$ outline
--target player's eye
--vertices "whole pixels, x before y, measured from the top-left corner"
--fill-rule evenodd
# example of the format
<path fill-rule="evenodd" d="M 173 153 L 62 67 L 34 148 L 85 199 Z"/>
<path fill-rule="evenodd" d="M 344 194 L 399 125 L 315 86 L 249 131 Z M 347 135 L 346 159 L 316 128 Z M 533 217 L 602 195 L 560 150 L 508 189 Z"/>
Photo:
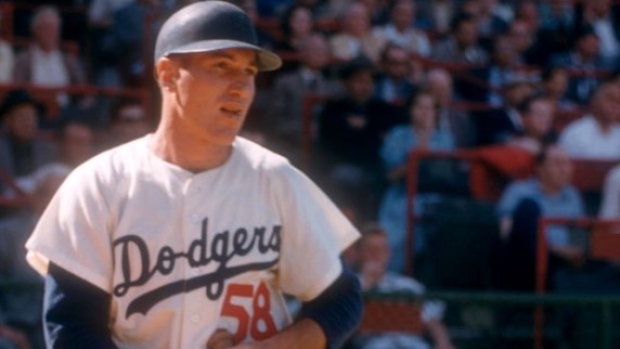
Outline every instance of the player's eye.
<path fill-rule="evenodd" d="M 218 61 L 220 62 L 216 62 L 214 66 L 219 69 L 226 69 L 230 66 L 229 65 L 227 62 L 223 61 Z"/>
<path fill-rule="evenodd" d="M 246 69 L 246 74 L 249 76 L 256 76 L 258 73 L 258 69 L 255 67 L 250 67 Z"/>

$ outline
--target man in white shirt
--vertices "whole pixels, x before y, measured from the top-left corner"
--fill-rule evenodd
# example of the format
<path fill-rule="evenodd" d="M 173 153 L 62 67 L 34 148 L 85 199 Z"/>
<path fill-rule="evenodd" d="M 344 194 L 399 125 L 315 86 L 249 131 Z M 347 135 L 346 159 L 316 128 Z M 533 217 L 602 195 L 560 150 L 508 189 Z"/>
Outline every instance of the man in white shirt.
<path fill-rule="evenodd" d="M 609 160 L 620 159 L 620 125 L 617 120 L 620 120 L 620 86 L 616 86 L 612 84 L 604 84 L 595 93 L 590 101 L 591 109 L 591 113 L 571 123 L 565 128 L 560 137 L 560 143 L 567 151 L 571 157 L 575 158 L 598 159 L 605 159 Z"/>
<path fill-rule="evenodd" d="M 416 3 L 412 0 L 396 0 L 392 6 L 390 16 L 390 22 L 382 27 L 373 30 L 378 35 L 385 38 L 389 42 L 399 46 L 405 49 L 409 52 L 417 54 L 425 57 L 430 55 L 431 51 L 431 46 L 427 35 L 423 32 L 413 27 L 416 11 Z"/>
<path fill-rule="evenodd" d="M 13 73 L 14 83 L 27 83 L 44 87 L 62 87 L 86 83 L 86 76 L 82 66 L 76 56 L 61 50 L 61 29 L 62 21 L 59 13 L 56 8 L 49 6 L 43 6 L 36 10 L 31 21 L 32 45 L 26 50 L 17 56 Z M 57 98 L 59 106 L 67 106 L 69 102 L 68 96 L 60 93 Z"/>

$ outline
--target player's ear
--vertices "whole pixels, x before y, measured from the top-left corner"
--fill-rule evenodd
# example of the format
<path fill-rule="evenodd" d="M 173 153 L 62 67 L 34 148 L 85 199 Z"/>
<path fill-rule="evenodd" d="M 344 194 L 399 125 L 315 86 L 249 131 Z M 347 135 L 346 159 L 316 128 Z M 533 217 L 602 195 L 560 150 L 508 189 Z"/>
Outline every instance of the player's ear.
<path fill-rule="evenodd" d="M 172 92 L 176 90 L 176 82 L 180 75 L 178 63 L 171 59 L 165 57 L 158 60 L 155 66 L 155 77 L 159 84 L 162 89 L 167 91 Z"/>

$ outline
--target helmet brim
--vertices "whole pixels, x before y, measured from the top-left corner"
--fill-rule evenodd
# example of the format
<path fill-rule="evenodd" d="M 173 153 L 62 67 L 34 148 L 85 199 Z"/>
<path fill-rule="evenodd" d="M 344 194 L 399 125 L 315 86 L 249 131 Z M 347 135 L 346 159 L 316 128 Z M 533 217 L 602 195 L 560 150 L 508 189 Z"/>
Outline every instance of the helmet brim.
<path fill-rule="evenodd" d="M 239 41 L 233 40 L 205 40 L 178 47 L 168 52 L 165 52 L 163 56 L 168 56 L 176 54 L 211 52 L 220 50 L 240 48 L 253 50 L 257 52 L 258 68 L 261 71 L 272 71 L 282 67 L 282 60 L 277 54 L 254 45 Z"/>

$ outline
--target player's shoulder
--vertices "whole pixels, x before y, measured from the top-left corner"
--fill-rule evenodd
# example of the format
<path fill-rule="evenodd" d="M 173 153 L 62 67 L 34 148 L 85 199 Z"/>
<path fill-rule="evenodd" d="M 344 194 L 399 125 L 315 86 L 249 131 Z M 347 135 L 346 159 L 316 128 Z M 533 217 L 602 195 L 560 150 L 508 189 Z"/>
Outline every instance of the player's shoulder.
<path fill-rule="evenodd" d="M 239 152 L 240 157 L 245 165 L 249 166 L 254 170 L 273 172 L 281 171 L 292 167 L 287 158 L 272 151 L 261 145 L 242 137 L 236 137 L 234 144 L 234 149 Z"/>
<path fill-rule="evenodd" d="M 93 179 L 106 179 L 113 180 L 121 174 L 125 173 L 133 168 L 138 168 L 143 158 L 141 154 L 146 153 L 146 138 L 143 137 L 104 151 L 92 157 L 77 167 L 73 172 L 77 175 L 86 176 Z"/>

